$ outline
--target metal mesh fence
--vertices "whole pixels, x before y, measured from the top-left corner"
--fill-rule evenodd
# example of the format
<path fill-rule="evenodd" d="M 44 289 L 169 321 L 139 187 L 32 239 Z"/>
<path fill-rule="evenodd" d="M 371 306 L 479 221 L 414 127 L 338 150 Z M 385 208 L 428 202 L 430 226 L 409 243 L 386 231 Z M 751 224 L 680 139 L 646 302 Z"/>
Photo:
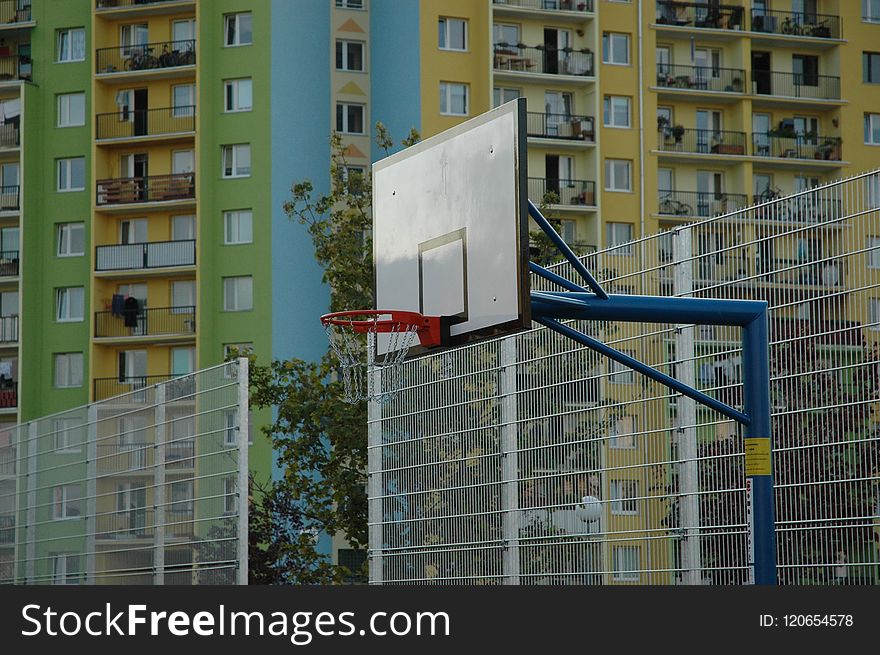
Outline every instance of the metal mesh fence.
<path fill-rule="evenodd" d="M 403 390 L 392 403 L 371 405 L 369 464 L 371 581 L 375 583 L 510 584 L 740 584 L 749 582 L 747 515 L 742 434 L 735 423 L 544 328 L 412 360 L 405 364 Z M 767 300 L 770 307 L 770 342 L 778 579 L 781 584 L 877 584 L 880 580 L 880 442 L 877 412 L 880 378 L 880 172 L 871 172 L 590 254 L 583 259 L 609 293 Z M 660 315 L 655 325 L 580 321 L 574 326 L 729 404 L 742 407 L 740 328 L 667 324 Z M 533 289 L 552 288 L 546 280 L 533 278 Z M 554 271 L 576 280 L 567 263 Z"/>
<path fill-rule="evenodd" d="M 247 584 L 247 359 L 242 359 L 141 388 L 126 394 L 19 425 L 0 434 L 0 584 Z"/>

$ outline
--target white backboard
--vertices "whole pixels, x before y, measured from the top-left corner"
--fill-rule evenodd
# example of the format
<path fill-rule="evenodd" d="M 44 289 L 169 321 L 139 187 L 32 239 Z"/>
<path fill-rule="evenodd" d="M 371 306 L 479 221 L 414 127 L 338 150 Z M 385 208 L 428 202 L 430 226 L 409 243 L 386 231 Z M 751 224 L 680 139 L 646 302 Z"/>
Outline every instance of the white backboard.
<path fill-rule="evenodd" d="M 374 251 L 376 308 L 418 311 L 424 315 L 453 316 L 450 334 L 453 346 L 475 339 L 530 328 L 526 139 L 525 134 L 525 99 L 517 99 L 373 164 Z"/>

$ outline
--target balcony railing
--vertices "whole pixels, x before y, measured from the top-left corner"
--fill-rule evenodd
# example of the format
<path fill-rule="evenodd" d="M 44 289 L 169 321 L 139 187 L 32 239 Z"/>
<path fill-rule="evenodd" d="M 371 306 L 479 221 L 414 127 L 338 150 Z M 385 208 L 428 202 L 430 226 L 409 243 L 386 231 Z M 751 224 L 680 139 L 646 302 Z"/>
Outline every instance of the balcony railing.
<path fill-rule="evenodd" d="M 111 311 L 95 312 L 95 337 L 120 337 L 174 335 L 187 335 L 195 333 L 196 323 L 196 317 L 195 306 L 180 306 L 174 307 L 145 309 L 131 316 L 124 313 L 115 314 Z"/>
<path fill-rule="evenodd" d="M 15 515 L 4 515 L 0 517 L 0 545 L 7 545 L 15 543 Z"/>
<path fill-rule="evenodd" d="M 17 185 L 5 185 L 0 187 L 0 211 L 17 211 L 20 207 L 20 201 L 19 197 L 20 187 Z"/>
<path fill-rule="evenodd" d="M 0 125 L 0 147 L 18 147 L 20 144 L 20 134 L 18 125 L 13 123 Z"/>
<path fill-rule="evenodd" d="M 7 25 L 11 24 L 31 22 L 32 18 L 30 3 L 24 3 L 19 0 L 0 0 L 0 24 Z"/>
<path fill-rule="evenodd" d="M 760 95 L 768 95 L 815 99 L 823 99 L 836 100 L 840 99 L 840 78 L 834 76 L 812 75 L 772 71 L 752 70 L 753 93 Z"/>
<path fill-rule="evenodd" d="M 165 455 L 166 464 L 168 468 L 179 469 L 194 468 L 195 456 L 195 442 L 191 439 L 179 440 L 166 444 Z"/>
<path fill-rule="evenodd" d="M 195 240 L 176 240 L 178 241 L 156 242 L 100 246 L 96 246 L 96 261 L 95 270 L 99 272 L 106 271 L 137 269 L 147 269 L 195 265 L 196 253 Z"/>
<path fill-rule="evenodd" d="M 744 7 L 735 5 L 681 2 L 677 0 L 658 0 L 656 6 L 656 24 L 707 29 L 715 29 L 732 30 L 745 29 L 744 22 Z"/>
<path fill-rule="evenodd" d="M 797 196 L 780 200 L 781 196 L 774 193 L 766 193 L 753 196 L 753 203 L 757 205 L 754 212 L 754 218 L 759 220 L 772 221 L 806 223 L 814 223 L 838 220 L 842 215 L 841 200 L 834 198 L 820 198 L 808 195 Z"/>
<path fill-rule="evenodd" d="M 15 315 L 0 317 L 0 343 L 16 343 L 19 339 L 19 317 Z"/>
<path fill-rule="evenodd" d="M 767 134 L 753 133 L 753 153 L 756 156 L 837 161 L 841 161 L 841 139 L 837 137 L 826 137 L 797 134 L 793 136 L 772 136 Z"/>
<path fill-rule="evenodd" d="M 14 277 L 19 275 L 19 251 L 0 251 L 0 277 Z"/>
<path fill-rule="evenodd" d="M 496 43 L 494 47 L 494 69 L 501 71 L 514 71 L 549 74 L 587 76 L 592 76 L 594 72 L 594 60 L 593 53 L 587 49 L 581 50 L 523 46 L 519 44 Z"/>
<path fill-rule="evenodd" d="M 155 534 L 155 524 L 156 512 L 151 508 L 139 507 L 119 511 L 97 514 L 96 519 L 96 538 L 102 540 L 127 539 L 152 539 Z M 194 533 L 193 529 L 194 513 L 192 507 L 192 501 L 182 501 L 180 505 L 188 505 L 187 510 L 175 510 L 172 502 L 165 509 L 163 525 L 167 537 L 191 537 Z"/>
<path fill-rule="evenodd" d="M 96 52 L 96 69 L 99 74 L 127 71 L 139 71 L 174 68 L 184 66 L 193 66 L 196 62 L 195 39 L 100 48 Z"/>
<path fill-rule="evenodd" d="M 585 141 L 590 143 L 595 142 L 595 130 L 593 117 L 548 113 L 529 112 L 527 118 L 527 135 L 531 137 L 540 137 L 544 138 Z"/>
<path fill-rule="evenodd" d="M 155 450 L 153 444 L 147 443 L 98 443 L 96 453 L 97 457 L 96 466 L 99 473 L 129 473 L 146 469 L 154 465 L 154 456 Z"/>
<path fill-rule="evenodd" d="M 180 2 L 180 0 L 96 0 L 95 6 L 97 10 L 108 9 L 113 9 L 127 7 L 139 7 L 166 4 L 170 2 Z"/>
<path fill-rule="evenodd" d="M 123 394 L 131 394 L 126 401 L 133 403 L 141 403 L 152 402 L 152 396 L 144 390 L 154 385 L 165 382 L 165 392 L 166 400 L 184 400 L 191 397 L 195 390 L 195 378 L 191 375 L 155 375 L 151 376 L 125 376 L 109 378 L 95 378 L 94 383 L 94 396 L 96 401 Z M 140 391 L 144 393 L 131 393 Z"/>
<path fill-rule="evenodd" d="M 679 89 L 691 89 L 703 91 L 743 93 L 745 89 L 745 71 L 741 69 L 663 64 L 657 64 L 657 86 L 666 88 Z"/>
<path fill-rule="evenodd" d="M 699 192 L 668 190 L 658 190 L 659 200 L 658 213 L 667 216 L 696 217 L 711 217 L 735 211 L 748 205 L 748 198 L 745 194 L 710 192 Z"/>
<path fill-rule="evenodd" d="M 774 34 L 821 38 L 828 38 L 841 39 L 840 19 L 837 15 L 832 15 L 778 11 L 760 10 L 752 9 L 751 14 L 751 31 Z"/>
<path fill-rule="evenodd" d="M 123 178 L 99 180 L 97 184 L 97 205 L 103 205 L 125 204 L 193 199 L 195 195 L 195 173 L 180 173 L 168 175 Z"/>
<path fill-rule="evenodd" d="M 0 81 L 17 80 L 32 80 L 33 63 L 30 57 L 22 55 L 4 55 L 0 57 Z"/>
<path fill-rule="evenodd" d="M 594 11 L 594 0 L 493 0 L 493 4 L 549 11 L 573 11 L 589 13 Z"/>
<path fill-rule="evenodd" d="M 551 204 L 582 206 L 596 206 L 595 181 L 547 178 L 529 178 L 528 183 L 529 198 L 540 202 L 549 193 L 555 194 Z"/>
<path fill-rule="evenodd" d="M 186 133 L 195 132 L 195 106 L 188 105 L 184 106 L 143 110 L 132 110 L 121 112 L 98 114 L 96 118 L 96 139 L 116 139 Z"/>
<path fill-rule="evenodd" d="M 0 476 L 14 476 L 16 473 L 16 451 L 15 447 L 8 447 L 0 448 Z"/>
<path fill-rule="evenodd" d="M 664 126 L 658 134 L 658 149 L 663 151 L 731 155 L 746 155 L 746 134 L 742 132 L 701 129 L 684 129 L 677 126 Z"/>
<path fill-rule="evenodd" d="M 0 387 L 0 409 L 8 409 L 18 407 L 17 398 L 17 383 L 16 379 L 11 381 L 4 381 Z"/>

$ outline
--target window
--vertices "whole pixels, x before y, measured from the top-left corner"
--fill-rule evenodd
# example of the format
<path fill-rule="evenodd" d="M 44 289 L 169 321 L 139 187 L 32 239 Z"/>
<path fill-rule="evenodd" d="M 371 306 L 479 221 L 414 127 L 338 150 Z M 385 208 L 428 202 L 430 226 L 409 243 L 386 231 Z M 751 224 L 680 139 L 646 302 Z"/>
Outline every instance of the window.
<path fill-rule="evenodd" d="M 225 423 L 224 444 L 228 447 L 236 447 L 238 444 L 238 429 L 237 410 L 229 410 L 225 412 Z"/>
<path fill-rule="evenodd" d="M 337 8 L 356 9 L 364 9 L 364 0 L 336 0 L 335 4 Z"/>
<path fill-rule="evenodd" d="M 223 169 L 222 174 L 224 178 L 247 177 L 251 175 L 251 157 L 250 144 L 222 145 L 222 161 Z"/>
<path fill-rule="evenodd" d="M 82 422 L 80 419 L 68 418 L 54 420 L 53 429 L 55 437 L 55 450 L 60 453 L 75 453 L 80 452 L 82 440 Z"/>
<path fill-rule="evenodd" d="M 238 357 L 245 357 L 253 353 L 253 342 L 243 342 L 241 343 L 228 343 L 223 345 L 223 355 L 224 361 L 229 361 Z"/>
<path fill-rule="evenodd" d="M 467 40 L 467 20 L 455 18 L 440 17 L 438 23 L 438 28 L 439 34 L 438 39 L 439 49 L 463 51 L 467 50 L 468 45 Z"/>
<path fill-rule="evenodd" d="M 876 145 L 880 145 L 880 114 L 874 114 L 866 113 L 864 116 L 864 142 L 867 144 Z"/>
<path fill-rule="evenodd" d="M 514 24 L 493 23 L 493 44 L 496 46 L 515 48 L 520 41 L 520 29 L 518 25 Z"/>
<path fill-rule="evenodd" d="M 59 94 L 57 97 L 58 102 L 57 109 L 57 127 L 85 126 L 85 93 L 73 93 L 71 94 Z"/>
<path fill-rule="evenodd" d="M 53 385 L 57 388 L 64 388 L 81 387 L 83 382 L 83 353 L 80 352 L 76 353 L 56 353 L 54 357 L 55 380 Z"/>
<path fill-rule="evenodd" d="M 862 16 L 863 20 L 873 22 L 880 22 L 880 0 L 862 0 Z"/>
<path fill-rule="evenodd" d="M 362 166 L 347 165 L 342 167 L 342 180 L 349 193 L 355 196 L 362 196 L 367 178 L 366 168 Z"/>
<path fill-rule="evenodd" d="M 192 84 L 183 84 L 181 85 L 176 85 L 172 87 L 172 93 L 173 103 L 172 116 L 177 118 L 194 116 L 195 100 L 195 86 Z"/>
<path fill-rule="evenodd" d="M 607 245 L 608 248 L 614 248 L 614 254 L 623 255 L 632 255 L 632 247 L 631 243 L 633 236 L 633 224 L 621 222 L 608 222 L 606 227 Z"/>
<path fill-rule="evenodd" d="M 634 515 L 638 513 L 638 482 L 635 480 L 611 480 L 610 484 L 611 504 L 611 513 L 615 515 Z"/>
<path fill-rule="evenodd" d="M 224 212 L 224 243 L 228 245 L 252 243 L 253 239 L 252 216 L 252 210 L 235 210 Z"/>
<path fill-rule="evenodd" d="M 614 360 L 609 360 L 609 382 L 616 384 L 632 384 L 634 380 L 634 370 Z"/>
<path fill-rule="evenodd" d="M 193 512 L 193 482 L 190 480 L 171 482 L 171 502 L 170 511 L 172 514 L 185 515 L 191 515 Z"/>
<path fill-rule="evenodd" d="M 177 215 L 171 217 L 171 237 L 172 241 L 195 240 L 195 215 Z"/>
<path fill-rule="evenodd" d="M 57 190 L 60 192 L 77 191 L 81 191 L 85 189 L 85 157 L 57 159 Z"/>
<path fill-rule="evenodd" d="M 863 52 L 862 58 L 863 62 L 863 82 L 870 83 L 880 83 L 880 53 L 870 52 Z"/>
<path fill-rule="evenodd" d="M 80 555 L 71 553 L 59 553 L 51 555 L 52 573 L 52 585 L 64 585 L 79 584 L 81 580 L 80 559 Z"/>
<path fill-rule="evenodd" d="M 603 116 L 604 126 L 608 127 L 625 128 L 631 127 L 630 116 L 630 98 L 621 96 L 605 96 L 603 104 Z"/>
<path fill-rule="evenodd" d="M 671 46 L 662 46 L 658 45 L 656 48 L 656 57 L 657 71 L 658 75 L 670 75 L 672 71 L 671 64 L 672 66 L 671 50 Z"/>
<path fill-rule="evenodd" d="M 617 418 L 612 424 L 609 442 L 609 447 L 617 449 L 632 449 L 636 448 L 637 417 L 632 415 Z"/>
<path fill-rule="evenodd" d="M 493 106 L 496 107 L 511 101 L 521 96 L 521 90 L 513 88 L 494 87 L 493 92 Z"/>
<path fill-rule="evenodd" d="M 612 571 L 614 580 L 621 581 L 638 581 L 640 564 L 639 559 L 639 548 L 636 546 L 617 546 L 612 549 L 613 554 Z"/>
<path fill-rule="evenodd" d="M 191 280 L 180 280 L 171 282 L 171 290 L 172 314 L 192 314 L 194 309 L 196 296 L 195 281 Z"/>
<path fill-rule="evenodd" d="M 336 41 L 336 69 L 343 71 L 364 72 L 364 43 L 359 41 L 342 40 L 340 39 Z"/>
<path fill-rule="evenodd" d="M 457 115 L 464 116 L 468 115 L 468 85 L 465 84 L 440 82 L 440 113 L 447 115 Z"/>
<path fill-rule="evenodd" d="M 631 170 L 632 162 L 628 160 L 605 159 L 605 189 L 609 191 L 631 191 L 632 187 Z"/>
<path fill-rule="evenodd" d="M 364 115 L 365 109 L 364 105 L 348 103 L 336 103 L 336 131 L 339 132 L 353 134 L 364 134 Z"/>
<path fill-rule="evenodd" d="M 230 47 L 248 45 L 252 43 L 252 15 L 249 11 L 242 13 L 230 14 L 225 16 L 225 46 Z"/>
<path fill-rule="evenodd" d="M 243 78 L 241 79 L 229 80 L 225 81 L 225 112 L 252 111 L 252 78 Z"/>
<path fill-rule="evenodd" d="M 66 62 L 85 61 L 85 28 L 70 28 L 57 31 L 57 62 L 62 63 Z"/>
<path fill-rule="evenodd" d="M 794 75 L 794 83 L 806 86 L 818 86 L 818 57 L 813 55 L 792 55 L 792 71 Z"/>
<path fill-rule="evenodd" d="M 82 321 L 84 316 L 84 287 L 66 287 L 56 289 L 56 320 L 60 322 L 69 321 Z"/>
<path fill-rule="evenodd" d="M 239 277 L 229 277 L 223 279 L 224 291 L 224 311 L 247 311 L 253 309 L 253 281 L 252 276 L 243 276 Z"/>
<path fill-rule="evenodd" d="M 80 256 L 84 255 L 84 248 L 85 234 L 84 223 L 80 222 L 74 223 L 66 223 L 58 224 L 57 231 L 57 256 L 61 257 Z"/>
<path fill-rule="evenodd" d="M 53 492 L 53 519 L 57 520 L 77 518 L 81 516 L 81 495 L 79 485 L 63 485 L 54 487 Z"/>
<path fill-rule="evenodd" d="M 880 174 L 874 174 L 865 178 L 865 198 L 866 208 L 871 209 L 876 209 L 880 208 Z M 6 248 L 1 249 L 6 250 Z"/>
<path fill-rule="evenodd" d="M 629 46 L 630 34 L 610 32 L 604 32 L 602 37 L 603 55 L 603 63 L 619 65 L 627 65 L 630 63 Z"/>
<path fill-rule="evenodd" d="M 227 514 L 234 514 L 237 510 L 237 482 L 235 477 L 226 477 L 224 480 L 224 512 Z"/>

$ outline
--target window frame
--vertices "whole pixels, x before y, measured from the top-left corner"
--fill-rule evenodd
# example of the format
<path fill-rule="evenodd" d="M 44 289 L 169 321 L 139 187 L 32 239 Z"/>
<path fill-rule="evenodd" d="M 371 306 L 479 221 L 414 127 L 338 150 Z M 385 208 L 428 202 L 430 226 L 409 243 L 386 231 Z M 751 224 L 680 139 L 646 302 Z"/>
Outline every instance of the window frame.
<path fill-rule="evenodd" d="M 362 11 L 366 9 L 365 8 L 364 0 L 336 0 L 335 5 L 336 8 L 354 10 Z"/>
<path fill-rule="evenodd" d="M 84 352 L 60 352 L 53 355 L 53 388 L 58 389 L 82 388 L 84 380 Z M 59 374 L 58 376 L 59 365 L 64 361 L 65 373 L 66 371 L 65 384 L 59 384 Z M 75 384 L 76 377 L 71 373 L 75 370 L 72 364 L 75 360 L 79 362 L 79 384 Z"/>
<path fill-rule="evenodd" d="M 85 190 L 86 178 L 85 156 L 61 158 L 56 159 L 56 192 L 61 193 L 80 192 Z M 68 184 L 72 184 L 73 174 L 73 161 L 82 161 L 82 171 L 83 187 L 75 187 L 71 186 L 65 187 L 61 187 L 62 177 L 62 171 L 63 169 Z"/>
<path fill-rule="evenodd" d="M 632 193 L 633 189 L 633 181 L 632 177 L 633 165 L 633 161 L 628 159 L 606 158 L 605 161 L 604 190 L 609 192 Z M 628 171 L 628 187 L 617 186 L 617 176 L 614 172 L 616 168 L 615 164 L 621 164 L 625 164 Z"/>
<path fill-rule="evenodd" d="M 236 113 L 249 112 L 253 111 L 253 77 L 243 77 L 241 78 L 232 78 L 224 80 L 224 113 Z M 241 96 L 240 89 L 242 81 L 250 83 L 250 105 L 245 107 L 241 105 L 240 100 Z M 231 109 L 229 103 L 231 99 L 233 106 Z"/>
<path fill-rule="evenodd" d="M 60 28 L 56 30 L 56 52 L 55 63 L 69 63 L 84 62 L 86 59 L 86 32 L 85 27 L 71 27 L 67 28 Z M 82 58 L 73 58 L 73 34 L 79 31 L 82 35 Z M 65 34 L 67 35 L 69 42 L 70 58 L 62 58 L 63 51 L 62 40 Z"/>
<path fill-rule="evenodd" d="M 361 73 L 366 72 L 366 42 L 353 39 L 345 39 L 339 38 L 335 40 L 335 46 L 336 50 L 335 55 L 336 59 L 335 64 L 335 70 L 342 72 L 354 72 Z M 361 49 L 360 57 L 361 69 L 348 68 L 349 54 L 349 46 L 356 45 Z"/>
<path fill-rule="evenodd" d="M 878 0 L 877 11 L 878 11 L 877 15 L 873 15 L 871 9 L 871 4 L 872 0 L 862 0 L 861 15 L 862 22 L 875 23 L 880 22 L 880 0 Z"/>
<path fill-rule="evenodd" d="M 73 92 L 69 93 L 62 93 L 56 94 L 57 101 L 56 104 L 56 127 L 61 129 L 75 127 L 81 127 L 86 125 L 86 94 L 83 92 Z M 71 110 L 71 98 L 82 98 L 82 122 L 70 122 Z M 67 116 L 67 122 L 62 121 L 63 116 Z M 66 108 L 61 107 L 66 103 Z"/>
<path fill-rule="evenodd" d="M 222 278 L 223 282 L 223 312 L 240 312 L 253 311 L 254 307 L 253 280 L 253 275 L 245 275 L 243 276 L 227 276 Z M 238 287 L 239 281 L 244 281 L 247 280 L 250 282 L 250 307 L 239 307 L 239 298 L 240 292 Z M 230 289 L 234 292 L 230 294 Z"/>
<path fill-rule="evenodd" d="M 236 144 L 226 144 L 221 146 L 222 151 L 221 156 L 221 178 L 226 179 L 247 178 L 252 176 L 251 143 L 238 143 Z M 246 174 L 238 172 L 239 149 L 247 148 L 248 156 L 248 165 Z M 227 166 L 227 151 L 231 159 L 230 166 Z M 226 173 L 228 167 L 231 171 L 230 175 Z"/>
<path fill-rule="evenodd" d="M 233 12 L 224 14 L 223 32 L 224 46 L 225 48 L 253 46 L 253 11 L 245 11 L 243 12 Z M 241 37 L 240 18 L 245 15 L 250 16 L 251 24 L 251 40 L 247 42 L 242 42 Z M 229 22 L 231 18 L 235 21 L 234 30 L 234 38 L 232 43 L 229 42 Z"/>
<path fill-rule="evenodd" d="M 470 116 L 470 101 L 469 84 L 460 82 L 455 82 L 441 81 L 439 87 L 440 109 L 440 115 L 462 117 Z M 463 113 L 451 111 L 451 107 L 453 96 L 452 91 L 454 87 L 461 87 L 464 91 L 464 109 Z"/>
<path fill-rule="evenodd" d="M 85 290 L 84 286 L 73 286 L 69 287 L 56 287 L 55 302 L 56 300 L 55 315 L 55 322 L 61 323 L 78 322 L 84 321 L 85 303 Z M 81 315 L 77 317 L 71 315 L 69 308 L 72 307 L 70 300 L 70 292 L 76 289 L 80 290 L 81 294 Z M 68 311 L 66 317 L 62 317 L 61 313 L 62 303 L 62 298 L 67 295 L 67 303 Z"/>
<path fill-rule="evenodd" d="M 71 454 L 80 453 L 82 449 L 82 429 L 84 426 L 80 419 L 70 418 L 57 418 L 53 420 L 54 443 L 56 454 Z M 70 437 L 73 431 L 76 431 L 76 441 L 72 441 Z M 63 434 L 65 439 L 60 439 Z"/>
<path fill-rule="evenodd" d="M 85 223 L 81 221 L 56 223 L 56 257 L 64 258 L 85 256 Z M 72 251 L 71 246 L 72 241 L 71 234 L 73 227 L 78 227 L 82 234 L 81 238 L 82 250 L 78 252 Z M 61 246 L 66 242 L 67 246 L 66 251 Z"/>
<path fill-rule="evenodd" d="M 172 85 L 171 90 L 172 112 L 172 118 L 186 118 L 194 116 L 197 95 L 194 83 L 185 83 Z M 175 96 L 178 89 L 185 89 L 190 88 L 190 103 L 178 105 Z"/>
<path fill-rule="evenodd" d="M 468 19 L 448 16 L 438 16 L 438 49 L 442 51 L 453 52 L 469 52 L 469 23 Z M 450 31 L 448 25 L 449 21 L 455 21 L 460 22 L 463 26 L 463 38 L 464 44 L 462 48 L 450 46 Z M 441 23 L 445 25 L 443 33 L 446 38 L 446 44 L 440 43 L 440 27 Z"/>
<path fill-rule="evenodd" d="M 624 66 L 632 66 L 631 48 L 632 40 L 631 34 L 623 32 L 605 31 L 602 35 L 602 63 L 607 65 Z M 614 47 L 615 37 L 623 37 L 625 40 L 625 62 L 614 61 L 616 52 L 619 49 Z"/>
<path fill-rule="evenodd" d="M 83 498 L 80 484 L 62 484 L 53 487 L 52 517 L 52 521 L 74 520 L 82 518 L 82 511 L 81 502 Z M 77 514 L 68 514 L 68 507 L 73 502 L 77 503 Z M 72 489 L 76 489 L 77 496 L 71 498 L 69 492 Z"/>
<path fill-rule="evenodd" d="M 616 581 L 627 582 L 638 582 L 640 578 L 640 550 L 638 546 L 630 545 L 612 546 L 612 579 Z M 629 552 L 630 559 L 634 553 L 635 557 L 634 562 L 636 565 L 636 569 L 623 569 L 618 566 L 622 561 L 618 559 L 618 553 L 622 554 L 624 551 Z"/>
<path fill-rule="evenodd" d="M 224 210 L 223 214 L 224 230 L 224 245 L 244 245 L 253 243 L 253 209 L 236 209 L 234 210 Z M 249 215 L 250 225 L 250 239 L 246 241 L 234 241 L 230 240 L 230 219 L 236 216 L 240 219 L 245 214 Z M 240 226 L 237 232 L 241 233 Z"/>
<path fill-rule="evenodd" d="M 633 253 L 632 243 L 634 230 L 634 224 L 629 222 L 615 221 L 606 221 L 606 248 L 611 251 L 607 254 L 631 256 Z M 618 229 L 621 229 L 627 226 L 629 234 L 628 238 L 619 241 L 617 233 Z"/>
<path fill-rule="evenodd" d="M 865 145 L 880 145 L 880 113 L 864 112 L 865 127 L 871 126 L 870 127 L 869 133 L 872 140 L 865 139 L 864 142 Z M 877 136 L 877 141 L 873 140 L 873 137 L 876 132 Z"/>
<path fill-rule="evenodd" d="M 613 479 L 609 481 L 610 514 L 616 516 L 637 516 L 639 513 L 639 507 L 638 498 L 639 494 L 638 485 L 638 480 L 623 478 L 618 479 Z"/>
<path fill-rule="evenodd" d="M 607 94 L 603 98 L 603 127 L 614 129 L 632 129 L 632 99 L 628 96 L 613 95 Z M 616 125 L 613 121 L 615 115 L 614 100 L 624 100 L 626 103 L 626 125 Z M 612 122 L 608 122 L 608 117 L 612 118 Z M 606 102 L 608 102 L 607 112 L 606 110 Z"/>
<path fill-rule="evenodd" d="M 362 136 L 367 134 L 366 129 L 367 120 L 366 111 L 366 105 L 362 103 L 358 103 L 339 101 L 336 104 L 336 131 L 341 134 L 357 135 Z M 350 109 L 355 108 L 360 109 L 361 115 L 361 131 L 353 131 L 350 129 L 351 125 Z M 343 112 L 340 117 L 340 110 Z"/>

